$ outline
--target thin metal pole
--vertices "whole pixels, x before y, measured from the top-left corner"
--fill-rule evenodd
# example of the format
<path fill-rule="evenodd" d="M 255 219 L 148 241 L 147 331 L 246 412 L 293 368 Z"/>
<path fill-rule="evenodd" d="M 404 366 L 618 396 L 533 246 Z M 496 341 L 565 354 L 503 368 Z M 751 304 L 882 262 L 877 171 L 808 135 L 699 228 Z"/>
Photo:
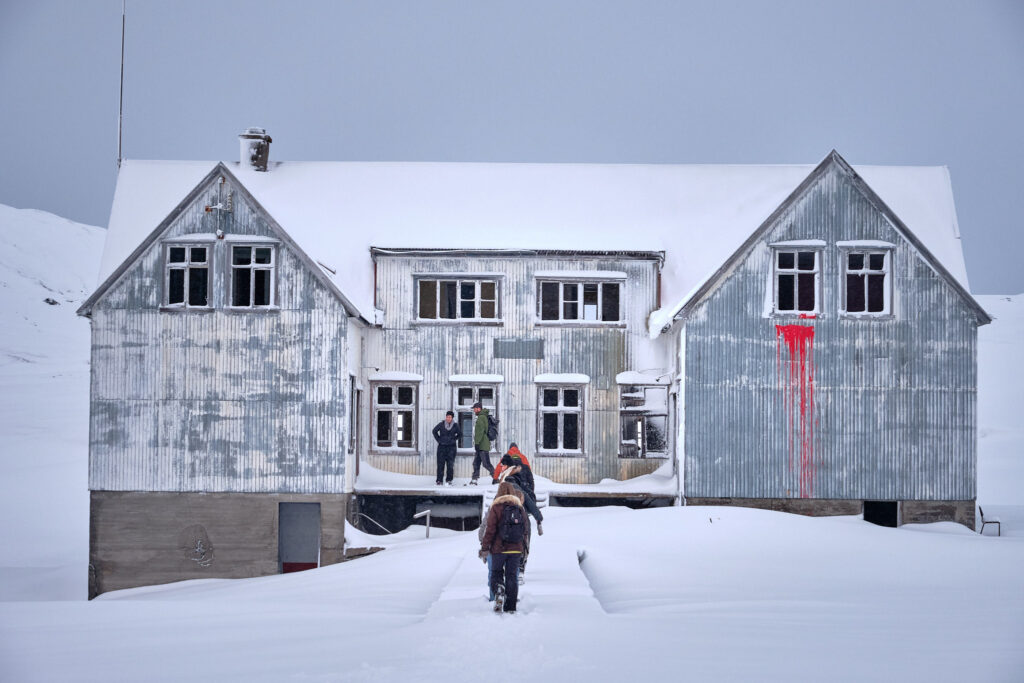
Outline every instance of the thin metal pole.
<path fill-rule="evenodd" d="M 125 36 L 125 30 L 126 0 L 122 0 L 122 25 L 121 48 L 120 83 L 118 126 L 118 140 L 117 163 L 119 169 L 122 162 L 122 130 L 123 108 L 124 72 Z"/>

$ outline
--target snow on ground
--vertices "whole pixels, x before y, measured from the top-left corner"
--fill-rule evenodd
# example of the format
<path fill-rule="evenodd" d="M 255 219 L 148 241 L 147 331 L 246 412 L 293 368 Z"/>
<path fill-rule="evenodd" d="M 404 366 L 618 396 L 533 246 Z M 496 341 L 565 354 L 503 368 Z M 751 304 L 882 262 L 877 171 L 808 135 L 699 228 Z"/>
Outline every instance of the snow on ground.
<path fill-rule="evenodd" d="M 94 284 L 103 231 L 41 213 L 0 207 L 0 306 L 6 323 L 0 330 L 0 516 L 0 681 L 217 680 L 278 681 L 477 681 L 508 666 L 517 678 L 591 681 L 652 676 L 665 680 L 849 680 L 1018 681 L 1024 679 L 1024 476 L 1018 408 L 1022 403 L 1022 297 L 979 297 L 998 321 L 981 330 L 979 503 L 1004 520 L 1004 537 L 981 536 L 952 523 L 883 529 L 854 518 L 810 518 L 756 510 L 692 507 L 643 510 L 547 508 L 544 537 L 536 537 L 517 616 L 498 616 L 489 611 L 475 533 L 413 528 L 387 538 L 351 533 L 350 545 L 383 545 L 386 550 L 359 560 L 303 573 L 244 580 L 206 580 L 121 591 L 85 602 L 88 531 L 87 456 L 88 326 L 73 310 Z"/>

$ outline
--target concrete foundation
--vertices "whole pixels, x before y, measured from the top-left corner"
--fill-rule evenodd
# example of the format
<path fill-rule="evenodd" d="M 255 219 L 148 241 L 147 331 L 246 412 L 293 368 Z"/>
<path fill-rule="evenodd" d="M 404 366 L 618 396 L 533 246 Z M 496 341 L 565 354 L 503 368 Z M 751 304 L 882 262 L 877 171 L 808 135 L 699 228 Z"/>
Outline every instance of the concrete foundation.
<path fill-rule="evenodd" d="M 90 498 L 90 598 L 107 591 L 200 578 L 248 578 L 279 573 L 279 503 L 320 503 L 320 566 L 333 564 L 344 560 L 344 525 L 348 503 L 346 495 L 121 492 L 93 491 Z"/>
<path fill-rule="evenodd" d="M 863 512 L 863 500 L 833 499 L 723 498 L 708 498 L 686 497 L 686 505 L 717 505 L 736 506 L 777 511 L 814 516 L 859 515 Z M 913 523 L 928 523 L 942 521 L 954 521 L 975 530 L 975 500 L 951 501 L 938 501 L 918 500 L 916 501 L 900 501 L 900 524 Z"/>
<path fill-rule="evenodd" d="M 952 521 L 962 524 L 970 529 L 975 530 L 976 520 L 975 516 L 976 500 L 963 500 L 961 501 L 901 501 L 901 524 L 912 523 L 928 523 L 942 521 Z"/>

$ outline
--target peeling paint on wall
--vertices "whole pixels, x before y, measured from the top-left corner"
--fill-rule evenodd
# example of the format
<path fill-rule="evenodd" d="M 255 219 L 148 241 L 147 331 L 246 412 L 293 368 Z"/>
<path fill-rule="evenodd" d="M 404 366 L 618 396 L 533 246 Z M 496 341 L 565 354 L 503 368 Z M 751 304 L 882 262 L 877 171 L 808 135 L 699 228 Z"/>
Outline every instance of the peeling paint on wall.
<path fill-rule="evenodd" d="M 784 406 L 784 417 L 789 438 L 789 470 L 793 471 L 795 458 L 799 467 L 799 497 L 804 498 L 812 497 L 815 471 L 814 462 L 814 433 L 815 421 L 814 398 L 814 325 L 775 325 L 778 348 L 777 361 Z M 783 359 L 783 346 L 786 350 L 786 355 Z"/>

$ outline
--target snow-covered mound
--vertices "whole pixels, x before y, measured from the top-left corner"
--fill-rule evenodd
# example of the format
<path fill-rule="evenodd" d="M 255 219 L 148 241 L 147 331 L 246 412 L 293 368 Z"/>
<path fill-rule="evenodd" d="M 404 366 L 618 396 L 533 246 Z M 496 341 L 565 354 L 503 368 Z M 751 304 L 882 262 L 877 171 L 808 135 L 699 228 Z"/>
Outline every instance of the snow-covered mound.
<path fill-rule="evenodd" d="M 88 506 L 87 473 L 89 324 L 74 312 L 95 286 L 104 233 L 103 229 L 76 223 L 42 211 L 16 209 L 0 204 L 0 350 L 0 520 L 0 599 L 79 599 L 85 596 L 88 558 Z"/>

